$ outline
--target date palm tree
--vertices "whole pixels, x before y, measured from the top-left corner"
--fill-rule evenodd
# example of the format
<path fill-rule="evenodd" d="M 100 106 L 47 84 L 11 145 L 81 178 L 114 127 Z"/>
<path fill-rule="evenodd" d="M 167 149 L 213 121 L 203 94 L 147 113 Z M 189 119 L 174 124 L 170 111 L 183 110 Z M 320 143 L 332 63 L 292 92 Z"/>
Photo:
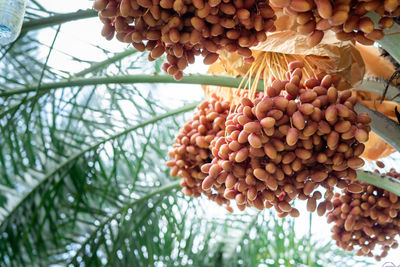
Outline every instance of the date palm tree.
<path fill-rule="evenodd" d="M 310 219 L 310 234 L 296 235 L 294 219 L 277 219 L 272 212 L 248 212 L 231 214 L 204 199 L 192 199 L 185 197 L 180 191 L 179 181 L 171 178 L 165 165 L 168 149 L 179 129 L 190 116 L 199 101 L 175 100 L 173 105 L 160 97 L 164 89 L 159 83 L 173 83 L 173 79 L 160 73 L 160 61 L 147 62 L 147 55 L 129 48 L 122 52 L 109 51 L 98 44 L 90 44 L 105 60 L 89 61 L 76 55 L 63 54 L 56 44 L 60 37 L 67 32 L 62 30 L 65 23 L 97 16 L 93 10 L 86 10 L 62 14 L 49 11 L 37 1 L 31 0 L 21 37 L 15 42 L 0 48 L 0 263 L 7 266 L 47 266 L 51 265 L 118 266 L 333 266 L 367 262 L 339 249 L 330 241 L 312 236 Z M 191 75 L 184 78 L 184 83 L 237 86 L 241 79 Z M 65 58 L 77 65 L 77 72 L 70 73 L 49 63 L 57 60 Z M 49 45 L 42 42 L 41 34 L 51 28 L 52 39 Z M 200 90 L 198 86 L 192 85 L 186 90 Z M 61 5 L 68 6 L 68 1 L 59 1 Z"/>

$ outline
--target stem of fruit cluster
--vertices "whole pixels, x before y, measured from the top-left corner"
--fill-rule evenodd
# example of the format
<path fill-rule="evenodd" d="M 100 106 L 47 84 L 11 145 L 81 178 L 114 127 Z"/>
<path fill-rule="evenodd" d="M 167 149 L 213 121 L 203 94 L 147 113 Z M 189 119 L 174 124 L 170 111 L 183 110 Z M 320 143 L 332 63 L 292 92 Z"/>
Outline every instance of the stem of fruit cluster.
<path fill-rule="evenodd" d="M 379 173 L 373 173 L 361 170 L 357 170 L 357 180 L 370 184 L 400 196 L 400 181 L 392 177 L 387 176 L 378 174 Z"/>
<path fill-rule="evenodd" d="M 172 76 L 155 74 L 151 75 L 142 74 L 144 75 L 129 75 L 123 76 L 101 77 L 96 77 L 81 79 L 71 79 L 58 82 L 41 84 L 39 92 L 37 86 L 30 86 L 23 88 L 0 92 L 0 97 L 7 97 L 15 95 L 28 93 L 32 92 L 36 92 L 40 93 L 55 89 L 79 86 L 101 85 L 110 84 L 124 84 L 147 83 L 163 83 L 188 84 L 209 85 L 236 88 L 243 82 L 241 77 L 238 78 L 230 76 L 222 76 L 193 74 L 184 76 L 181 81 L 176 81 Z M 258 91 L 263 91 L 264 87 L 263 83 L 259 81 L 257 88 Z"/>
<path fill-rule="evenodd" d="M 371 120 L 372 120 L 370 124 L 372 131 L 382 138 L 386 142 L 399 152 L 400 150 L 400 125 L 394 121 L 377 111 L 371 109 L 360 103 L 355 104 L 355 109 L 357 113 L 366 113 L 370 116 Z"/>
<path fill-rule="evenodd" d="M 52 16 L 48 17 L 31 20 L 24 23 L 22 27 L 21 32 L 22 34 L 27 32 L 57 25 L 68 22 L 83 19 L 94 17 L 96 17 L 98 13 L 97 11 L 90 9 L 86 10 L 80 10 L 75 12 L 60 14 L 56 14 Z"/>

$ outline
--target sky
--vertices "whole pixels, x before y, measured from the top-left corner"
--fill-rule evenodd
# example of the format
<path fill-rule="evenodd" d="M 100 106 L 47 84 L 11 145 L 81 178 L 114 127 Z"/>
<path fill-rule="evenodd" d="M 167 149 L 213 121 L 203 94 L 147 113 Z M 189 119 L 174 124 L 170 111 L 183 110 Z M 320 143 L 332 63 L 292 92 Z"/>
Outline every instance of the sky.
<path fill-rule="evenodd" d="M 76 61 L 72 61 L 69 55 L 73 55 L 79 58 L 91 61 L 101 61 L 107 58 L 105 54 L 93 46 L 93 44 L 100 46 L 114 52 L 120 52 L 127 49 L 127 45 L 121 43 L 115 39 L 111 41 L 106 41 L 100 34 L 102 26 L 98 18 L 93 18 L 64 24 L 55 44 L 55 48 L 49 61 L 49 65 L 66 70 L 71 73 L 75 73 L 89 66 L 87 63 L 77 64 Z M 163 85 L 163 90 L 159 90 L 159 98 L 168 103 L 180 103 L 183 101 L 191 102 L 203 99 L 204 95 L 200 86 L 190 85 Z M 81 9 L 91 8 L 93 1 L 83 0 L 68 0 L 67 6 L 64 0 L 39 0 L 39 2 L 48 9 L 57 12 L 64 13 L 71 12 Z M 330 231 L 331 225 L 328 225 L 325 218 L 315 215 L 313 218 L 313 236 L 318 239 L 327 240 L 331 235 Z M 296 219 L 296 231 L 299 236 L 304 235 L 308 233 L 309 215 L 306 211 L 305 203 L 301 203 L 298 208 L 303 211 L 300 217 Z M 39 41 L 50 46 L 56 32 L 56 28 L 51 28 L 39 31 Z M 390 251 L 389 256 L 379 263 L 370 266 L 381 266 L 386 262 L 392 262 L 400 267 L 400 249 Z M 205 73 L 208 67 L 203 65 L 199 57 L 196 63 L 184 71 L 187 73 Z M 218 206 L 210 203 L 210 215 L 216 217 L 224 216 L 226 211 Z M 42 50 L 44 58 L 47 54 L 48 50 Z M 395 163 L 389 159 L 388 162 Z"/>

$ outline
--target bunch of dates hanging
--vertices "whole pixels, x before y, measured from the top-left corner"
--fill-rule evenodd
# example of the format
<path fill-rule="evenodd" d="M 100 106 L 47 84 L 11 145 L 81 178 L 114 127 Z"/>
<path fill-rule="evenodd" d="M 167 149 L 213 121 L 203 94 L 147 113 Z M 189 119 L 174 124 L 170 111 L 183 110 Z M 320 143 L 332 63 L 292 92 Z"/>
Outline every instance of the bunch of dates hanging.
<path fill-rule="evenodd" d="M 132 43 L 138 51 L 150 50 L 148 58 L 151 62 L 166 53 L 166 61 L 163 65 L 163 70 L 178 80 L 182 79 L 184 69 L 195 61 L 195 56 L 203 55 L 205 64 L 211 64 L 219 58 L 217 51 L 222 49 L 232 52 L 236 52 L 245 58 L 246 63 L 254 60 L 250 47 L 266 40 L 266 33 L 275 30 L 274 22 L 277 17 L 267 1 L 253 0 L 211 0 L 207 1 L 201 0 L 96 0 L 93 7 L 99 11 L 99 17 L 104 26 L 101 34 L 110 41 L 115 35 L 120 42 Z"/>

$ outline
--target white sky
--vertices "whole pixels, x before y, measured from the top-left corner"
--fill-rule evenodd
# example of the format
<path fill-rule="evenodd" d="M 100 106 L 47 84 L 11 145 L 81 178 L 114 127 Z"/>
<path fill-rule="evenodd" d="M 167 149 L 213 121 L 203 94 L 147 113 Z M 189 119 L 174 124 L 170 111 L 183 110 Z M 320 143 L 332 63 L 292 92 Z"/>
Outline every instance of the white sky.
<path fill-rule="evenodd" d="M 98 18 L 94 18 L 68 23 L 62 25 L 62 31 L 59 35 L 52 56 L 49 61 L 49 65 L 67 70 L 74 73 L 89 66 L 86 64 L 80 65 L 73 61 L 67 56 L 64 53 L 78 57 L 85 60 L 100 61 L 106 59 L 105 55 L 99 50 L 89 44 L 95 44 L 105 48 L 110 51 L 119 52 L 123 51 L 128 45 L 118 42 L 115 38 L 111 41 L 107 41 L 100 35 L 102 25 Z M 172 103 L 178 103 L 183 100 L 188 101 L 200 101 L 203 97 L 203 93 L 200 86 L 190 85 L 174 85 L 163 85 L 163 90 L 160 90 L 160 98 Z M 41 4 L 50 10 L 62 13 L 72 12 L 79 9 L 84 9 L 91 8 L 93 1 L 83 0 L 39 0 Z M 313 217 L 313 236 L 317 239 L 327 240 L 331 235 L 330 228 L 332 227 L 326 223 L 325 217 L 319 217 L 315 214 Z M 300 216 L 296 221 L 296 232 L 300 236 L 308 233 L 309 215 L 303 202 L 298 209 L 302 211 Z M 44 43 L 50 46 L 53 40 L 56 30 L 53 28 L 39 31 L 39 40 Z M 400 249 L 390 251 L 389 256 L 379 263 L 371 266 L 380 266 L 389 261 L 394 263 L 400 266 Z M 189 67 L 185 72 L 196 73 L 194 72 L 206 73 L 207 67 L 202 64 L 200 59 L 197 59 L 197 63 Z M 219 217 L 224 216 L 226 210 L 211 203 L 209 212 L 211 216 Z M 48 51 L 43 51 L 43 57 L 47 56 Z"/>

